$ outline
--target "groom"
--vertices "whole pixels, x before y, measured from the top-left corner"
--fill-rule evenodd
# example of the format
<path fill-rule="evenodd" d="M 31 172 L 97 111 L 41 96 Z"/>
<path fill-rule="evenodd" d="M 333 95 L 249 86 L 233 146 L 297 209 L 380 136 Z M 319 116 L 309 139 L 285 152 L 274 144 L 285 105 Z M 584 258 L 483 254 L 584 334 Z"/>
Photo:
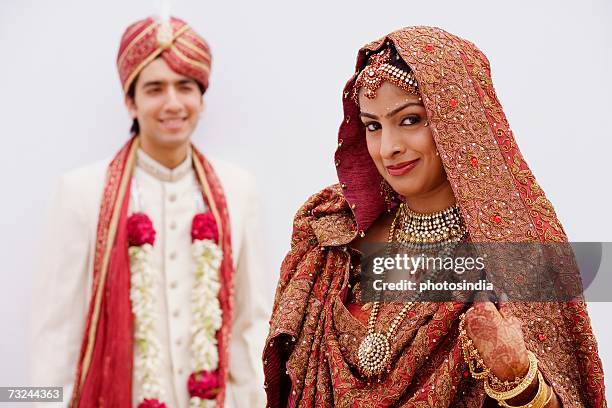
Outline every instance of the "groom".
<path fill-rule="evenodd" d="M 148 17 L 129 26 L 122 37 L 117 63 L 127 108 L 133 119 L 132 136 L 111 161 L 82 168 L 63 175 L 51 215 L 35 296 L 31 371 L 36 384 L 64 386 L 64 400 L 80 407 L 213 407 L 256 407 L 265 405 L 260 357 L 267 330 L 267 306 L 256 286 L 262 277 L 259 216 L 252 176 L 232 165 L 203 156 L 189 141 L 204 107 L 203 95 L 208 87 L 211 59 L 208 44 L 182 20 L 173 17 L 164 22 Z"/>

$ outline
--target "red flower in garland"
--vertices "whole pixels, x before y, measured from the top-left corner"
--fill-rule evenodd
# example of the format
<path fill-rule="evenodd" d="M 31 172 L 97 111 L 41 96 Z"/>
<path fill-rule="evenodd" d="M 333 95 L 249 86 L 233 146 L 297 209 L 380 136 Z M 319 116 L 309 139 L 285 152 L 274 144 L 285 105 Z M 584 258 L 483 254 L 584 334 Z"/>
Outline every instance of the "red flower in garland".
<path fill-rule="evenodd" d="M 218 244 L 219 236 L 217 225 L 213 215 L 210 211 L 206 213 L 199 213 L 193 218 L 191 231 L 192 241 L 208 239 Z"/>
<path fill-rule="evenodd" d="M 220 391 L 218 373 L 216 372 L 199 371 L 201 372 L 191 374 L 188 380 L 188 390 L 191 397 L 198 397 L 202 399 L 214 399 Z"/>
<path fill-rule="evenodd" d="M 138 404 L 138 408 L 166 408 L 166 404 L 156 399 L 145 399 Z"/>
<path fill-rule="evenodd" d="M 127 229 L 129 246 L 141 246 L 147 243 L 151 245 L 154 244 L 156 232 L 150 219 L 145 213 L 134 213 L 127 219 Z"/>

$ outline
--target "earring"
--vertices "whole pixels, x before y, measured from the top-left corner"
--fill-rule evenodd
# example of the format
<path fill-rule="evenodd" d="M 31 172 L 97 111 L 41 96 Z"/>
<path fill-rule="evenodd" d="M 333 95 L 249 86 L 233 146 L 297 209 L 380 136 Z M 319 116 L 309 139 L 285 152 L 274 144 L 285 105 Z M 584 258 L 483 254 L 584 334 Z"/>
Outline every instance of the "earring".
<path fill-rule="evenodd" d="M 425 122 L 423 126 L 425 127 L 428 127 L 430 124 L 428 120 L 426 121 Z"/>
<path fill-rule="evenodd" d="M 397 194 L 383 177 L 380 184 L 380 193 L 384 200 L 388 211 L 389 213 L 393 207 L 393 205 L 397 198 Z"/>

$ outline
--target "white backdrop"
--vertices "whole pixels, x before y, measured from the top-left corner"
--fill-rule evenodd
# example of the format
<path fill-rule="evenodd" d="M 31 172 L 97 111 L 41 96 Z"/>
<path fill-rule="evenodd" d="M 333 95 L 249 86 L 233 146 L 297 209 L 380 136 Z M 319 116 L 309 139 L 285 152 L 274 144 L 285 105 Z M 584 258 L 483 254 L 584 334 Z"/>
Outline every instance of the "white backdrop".
<path fill-rule="evenodd" d="M 504 2 L 476 1 L 467 2 L 439 1 L 408 2 L 334 1 L 285 2 L 236 0 L 225 2 L 175 0 L 172 13 L 186 20 L 211 43 L 214 58 L 211 85 L 206 97 L 207 108 L 194 139 L 205 152 L 230 160 L 255 173 L 265 199 L 267 256 L 269 260 L 269 279 L 261 285 L 272 297 L 281 260 L 288 248 L 292 216 L 307 196 L 336 180 L 332 160 L 341 113 L 341 90 L 354 68 L 356 52 L 361 45 L 399 27 L 410 25 L 437 25 L 477 43 L 491 61 L 495 86 L 523 153 L 554 206 L 572 241 L 612 241 L 610 170 L 612 91 L 610 76 L 612 41 L 612 4 L 609 0 L 571 1 L 548 0 Z M 155 1 L 0 0 L 0 101 L 2 202 L 0 240 L 3 261 L 0 285 L 0 317 L 2 324 L 0 386 L 26 385 L 26 333 L 30 294 L 38 243 L 37 236 L 55 179 L 64 171 L 112 155 L 127 138 L 130 121 L 122 102 L 122 94 L 114 64 L 120 36 L 128 24 L 156 11 Z M 612 309 L 608 303 L 589 304 L 605 367 L 612 371 L 612 329 L 606 323 Z M 612 388 L 612 372 L 608 372 L 608 389 Z"/>

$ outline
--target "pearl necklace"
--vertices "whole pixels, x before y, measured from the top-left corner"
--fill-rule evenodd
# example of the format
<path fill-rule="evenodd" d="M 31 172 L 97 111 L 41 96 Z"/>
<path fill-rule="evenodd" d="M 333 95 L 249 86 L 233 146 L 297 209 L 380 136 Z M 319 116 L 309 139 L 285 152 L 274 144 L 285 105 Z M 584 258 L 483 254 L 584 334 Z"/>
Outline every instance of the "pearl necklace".
<path fill-rule="evenodd" d="M 394 241 L 411 248 L 428 249 L 453 245 L 460 241 L 464 236 L 466 231 L 461 218 L 458 206 L 456 205 L 445 210 L 429 214 L 423 214 L 415 213 L 402 203 L 397 211 L 389 231 L 388 242 L 390 246 Z M 358 350 L 358 362 L 361 373 L 367 378 L 379 376 L 387 370 L 391 360 L 391 353 L 390 340 L 399 325 L 415 302 L 408 301 L 394 319 L 386 332 L 375 331 L 375 326 L 380 306 L 381 291 L 378 291 L 378 299 L 374 303 L 368 322 L 367 334 L 362 341 Z M 384 273 L 381 278 L 384 280 Z"/>

